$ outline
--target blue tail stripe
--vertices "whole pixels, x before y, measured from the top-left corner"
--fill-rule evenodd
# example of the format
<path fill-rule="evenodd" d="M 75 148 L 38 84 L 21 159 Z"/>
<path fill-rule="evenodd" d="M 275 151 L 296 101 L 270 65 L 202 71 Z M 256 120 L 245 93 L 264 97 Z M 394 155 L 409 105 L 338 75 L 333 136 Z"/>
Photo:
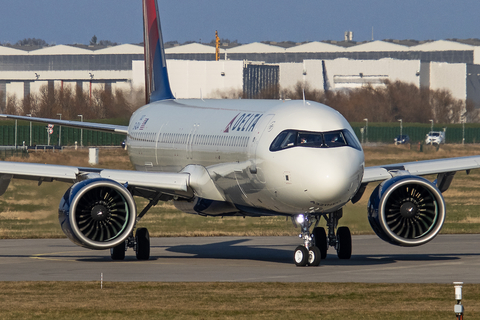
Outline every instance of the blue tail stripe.
<path fill-rule="evenodd" d="M 170 87 L 167 70 L 166 63 L 163 67 L 164 55 L 165 55 L 163 45 L 159 40 L 157 43 L 155 50 L 155 54 L 153 64 L 153 90 L 150 96 L 150 102 L 161 100 L 171 99 L 175 99 Z"/>

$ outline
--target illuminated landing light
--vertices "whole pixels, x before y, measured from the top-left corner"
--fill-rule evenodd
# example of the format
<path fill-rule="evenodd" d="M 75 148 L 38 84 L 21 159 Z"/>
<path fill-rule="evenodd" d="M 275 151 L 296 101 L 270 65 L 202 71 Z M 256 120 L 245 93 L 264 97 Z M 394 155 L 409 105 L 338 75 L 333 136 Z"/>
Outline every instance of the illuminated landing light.
<path fill-rule="evenodd" d="M 297 223 L 302 224 L 303 224 L 303 223 L 305 220 L 305 218 L 303 214 L 300 214 L 296 216 L 296 219 Z"/>

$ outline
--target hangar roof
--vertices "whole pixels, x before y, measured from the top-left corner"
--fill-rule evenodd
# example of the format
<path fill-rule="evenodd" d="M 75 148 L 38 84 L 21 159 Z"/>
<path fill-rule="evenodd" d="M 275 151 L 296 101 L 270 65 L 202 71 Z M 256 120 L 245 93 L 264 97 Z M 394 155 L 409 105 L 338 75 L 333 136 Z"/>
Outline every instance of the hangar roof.
<path fill-rule="evenodd" d="M 25 55 L 26 53 L 25 51 L 8 47 L 2 46 L 0 46 L 0 55 Z"/>
<path fill-rule="evenodd" d="M 189 43 L 189 44 L 167 48 L 166 47 L 165 52 L 166 54 L 173 53 L 210 53 L 214 54 L 215 52 L 215 47 L 203 44 L 197 43 Z M 220 52 L 224 52 L 225 50 L 220 48 Z"/>
<path fill-rule="evenodd" d="M 121 45 L 113 46 L 102 49 L 100 49 L 93 52 L 96 54 L 143 54 L 144 50 L 143 46 L 128 44 L 123 44 Z"/>
<path fill-rule="evenodd" d="M 92 54 L 92 51 L 90 50 L 79 48 L 67 45 L 57 45 L 55 46 L 47 47 L 29 52 L 29 55 L 69 55 L 69 54 L 73 55 Z"/>
<path fill-rule="evenodd" d="M 346 48 L 335 45 L 327 43 L 315 41 L 299 45 L 292 47 L 286 49 L 286 52 L 334 52 L 345 51 L 345 49 Z"/>
<path fill-rule="evenodd" d="M 256 42 L 248 44 L 247 44 L 235 47 L 227 50 L 227 53 L 268 53 L 285 52 L 285 48 L 280 47 L 272 45 Z"/>
<path fill-rule="evenodd" d="M 376 40 L 378 41 L 374 41 L 360 44 L 347 48 L 346 51 L 353 52 L 378 52 L 399 51 L 406 51 L 410 49 L 406 46 L 398 44 L 382 41 Z"/>
<path fill-rule="evenodd" d="M 474 49 L 472 45 L 465 44 L 455 41 L 441 40 L 437 40 L 439 41 L 430 42 L 410 47 L 410 50 L 415 51 L 453 51 L 472 50 Z"/>

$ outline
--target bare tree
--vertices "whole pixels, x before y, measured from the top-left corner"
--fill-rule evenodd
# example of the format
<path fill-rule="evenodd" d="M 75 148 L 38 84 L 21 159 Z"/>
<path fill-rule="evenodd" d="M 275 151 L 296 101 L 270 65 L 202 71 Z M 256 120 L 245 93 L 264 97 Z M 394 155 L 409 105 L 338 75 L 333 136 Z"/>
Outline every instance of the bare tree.
<path fill-rule="evenodd" d="M 47 42 L 46 41 L 42 39 L 30 38 L 25 38 L 25 39 L 17 41 L 18 42 L 14 45 L 23 46 L 42 46 L 40 47 L 48 46 Z"/>

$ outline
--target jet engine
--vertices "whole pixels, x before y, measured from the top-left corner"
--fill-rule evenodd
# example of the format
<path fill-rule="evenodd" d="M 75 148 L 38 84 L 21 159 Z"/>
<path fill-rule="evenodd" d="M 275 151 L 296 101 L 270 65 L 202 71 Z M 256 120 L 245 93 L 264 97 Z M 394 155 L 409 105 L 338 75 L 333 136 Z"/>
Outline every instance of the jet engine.
<path fill-rule="evenodd" d="M 64 195 L 60 203 L 59 210 L 59 221 L 63 231 L 71 241 L 80 246 L 92 249 L 108 249 L 116 246 L 125 241 L 128 236 L 132 234 L 136 218 L 136 206 L 132 195 L 125 187 L 112 180 L 101 178 L 95 178 L 82 181 L 71 186 Z"/>
<path fill-rule="evenodd" d="M 442 195 L 436 186 L 424 178 L 406 175 L 404 176 L 398 176 L 385 181 L 375 188 L 370 198 L 368 206 L 368 219 L 372 228 L 379 237 L 389 243 L 401 246 L 416 246 L 424 244 L 431 240 L 438 234 L 442 227 L 444 222 L 446 213 L 444 200 Z"/>

